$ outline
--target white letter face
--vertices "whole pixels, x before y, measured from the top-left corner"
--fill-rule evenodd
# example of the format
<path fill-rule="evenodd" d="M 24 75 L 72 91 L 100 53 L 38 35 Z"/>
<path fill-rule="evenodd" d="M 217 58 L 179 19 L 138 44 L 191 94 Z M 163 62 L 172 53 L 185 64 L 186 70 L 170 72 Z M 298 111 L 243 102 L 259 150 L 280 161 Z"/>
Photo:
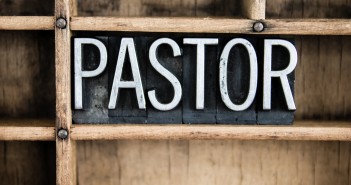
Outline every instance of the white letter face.
<path fill-rule="evenodd" d="M 74 72 L 75 88 L 74 93 L 75 91 L 75 103 L 74 105 L 75 109 L 81 109 L 83 108 L 82 95 L 82 78 L 91 77 L 95 77 L 102 73 L 105 69 L 107 64 L 107 51 L 105 45 L 100 41 L 96 39 L 88 38 L 75 38 L 74 41 Z M 82 48 L 84 44 L 90 44 L 94 45 L 99 49 L 100 55 L 100 63 L 97 69 L 96 69 L 92 71 L 83 71 L 82 66 Z"/>
<path fill-rule="evenodd" d="M 245 39 L 238 38 L 230 40 L 224 48 L 220 58 L 219 74 L 219 78 L 220 90 L 222 100 L 227 107 L 232 110 L 237 111 L 242 111 L 250 107 L 255 97 L 257 88 L 257 82 L 258 74 L 257 76 L 258 71 L 257 66 L 257 58 L 255 50 L 251 43 L 247 40 Z M 249 88 L 248 95 L 246 99 L 242 104 L 238 105 L 232 102 L 230 99 L 228 91 L 227 80 L 227 75 L 228 71 L 227 70 L 229 53 L 232 48 L 238 44 L 240 44 L 244 46 L 247 50 L 249 56 L 250 68 L 250 77 L 249 84 L 250 82 Z"/>
<path fill-rule="evenodd" d="M 201 38 L 185 38 L 184 40 L 184 44 L 190 44 L 197 45 L 197 61 L 196 66 L 197 64 L 196 73 L 196 109 L 204 109 L 204 100 L 205 79 L 205 63 L 204 65 L 205 59 L 205 45 L 217 45 L 218 43 L 218 39 L 208 38 L 209 39 Z M 188 61 L 191 62 L 193 61 Z"/>
<path fill-rule="evenodd" d="M 160 64 L 157 58 L 157 50 L 160 45 L 165 44 L 166 44 L 172 47 L 174 57 L 179 56 L 181 55 L 181 51 L 179 46 L 178 45 L 175 41 L 168 38 L 161 38 L 157 40 L 151 45 L 149 52 L 149 56 L 150 62 L 153 68 L 164 77 L 172 84 L 174 91 L 174 96 L 172 101 L 168 103 L 164 104 L 159 102 L 156 97 L 156 93 L 155 90 L 152 90 L 148 91 L 148 96 L 150 101 L 154 108 L 158 110 L 165 111 L 171 110 L 176 107 L 179 103 L 181 99 L 182 95 L 182 88 L 180 83 L 178 79 L 169 71 Z"/>
<path fill-rule="evenodd" d="M 271 81 L 272 77 L 279 77 L 282 85 L 283 90 L 287 104 L 289 110 L 296 110 L 296 108 L 293 97 L 292 93 L 287 76 L 289 74 L 294 71 L 297 64 L 297 53 L 296 49 L 293 44 L 289 42 L 284 40 L 274 39 L 266 39 L 264 42 L 264 70 L 263 93 L 263 110 L 271 110 Z M 289 51 L 290 57 L 289 65 L 285 69 L 278 71 L 272 71 L 272 47 L 275 45 L 285 47 Z"/>
<path fill-rule="evenodd" d="M 139 67 L 135 48 L 134 40 L 131 38 L 122 38 L 119 52 L 117 61 L 116 70 L 114 76 L 111 92 L 108 108 L 111 109 L 115 109 L 118 97 L 120 87 L 121 88 L 134 88 L 135 90 L 139 109 L 146 109 L 145 100 L 143 89 L 143 85 L 141 79 Z M 125 58 L 128 51 L 129 55 L 130 60 L 133 79 L 132 81 L 121 81 L 122 71 L 125 60 Z"/>

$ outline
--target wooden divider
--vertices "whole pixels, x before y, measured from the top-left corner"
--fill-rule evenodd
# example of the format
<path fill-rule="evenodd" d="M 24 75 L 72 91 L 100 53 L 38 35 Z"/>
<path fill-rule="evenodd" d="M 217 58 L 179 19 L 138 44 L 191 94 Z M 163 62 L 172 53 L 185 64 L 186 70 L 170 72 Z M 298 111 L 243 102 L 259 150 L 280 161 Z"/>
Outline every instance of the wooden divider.
<path fill-rule="evenodd" d="M 70 130 L 72 123 L 71 98 L 71 72 L 70 45 L 71 41 L 70 18 L 72 13 L 76 12 L 74 0 L 55 0 L 55 20 L 62 18 L 67 21 L 67 25 L 60 28 L 56 25 L 55 30 L 55 58 L 56 80 L 56 132 L 60 129 L 66 129 L 68 132 L 68 137 L 64 139 L 56 136 L 56 183 L 59 185 L 76 185 L 76 143 L 70 139 Z"/>
<path fill-rule="evenodd" d="M 273 35 L 351 35 L 351 19 L 267 19 L 262 21 L 265 26 L 265 30 L 262 32 L 254 32 L 252 26 L 257 21 L 248 19 L 209 18 L 193 18 L 189 17 L 175 18 L 170 17 L 166 18 L 160 18 L 126 17 L 122 18 L 116 17 L 71 17 L 70 28 L 73 31 L 113 31 L 136 32 L 165 32 L 188 33 L 229 33 L 250 34 Z M 53 16 L 17 16 L 13 17 L 9 16 L 0 16 L 0 30 L 54 30 L 55 20 Z"/>
<path fill-rule="evenodd" d="M 242 8 L 243 12 L 242 12 L 245 17 L 251 19 L 260 20 L 265 19 L 265 14 L 266 0 L 242 0 Z"/>
<path fill-rule="evenodd" d="M 273 126 L 275 125 L 264 126 L 250 125 L 252 126 L 232 125 L 151 125 L 77 125 L 72 127 L 72 139 L 77 140 L 107 140 L 126 139 L 157 140 L 180 140 L 178 139 L 197 140 L 219 139 L 223 140 L 228 139 L 253 140 L 334 140 L 341 140 L 346 141 L 351 140 L 351 126 L 349 122 L 326 122 L 304 121 L 297 121 L 291 126 Z"/>
<path fill-rule="evenodd" d="M 34 141 L 54 141 L 55 139 L 55 133 L 54 120 L 46 119 L 1 119 L 0 122 L 0 141 L 2 140 L 13 141 L 23 141 L 27 140 Z"/>
<path fill-rule="evenodd" d="M 0 19 L 0 30 L 53 30 L 54 28 L 54 17 L 52 16 L 1 16 Z"/>
<path fill-rule="evenodd" d="M 248 19 L 237 19 L 187 18 L 131 18 L 127 17 L 123 18 L 111 17 L 72 17 L 71 25 L 71 29 L 77 31 L 114 31 L 137 32 L 166 32 L 189 33 L 228 33 L 253 34 L 274 35 L 278 34 L 283 35 L 351 35 L 351 20 L 347 19 L 280 19 L 264 20 L 262 21 L 265 26 L 265 30 L 262 32 L 257 32 L 253 31 L 253 24 L 257 21 Z"/>

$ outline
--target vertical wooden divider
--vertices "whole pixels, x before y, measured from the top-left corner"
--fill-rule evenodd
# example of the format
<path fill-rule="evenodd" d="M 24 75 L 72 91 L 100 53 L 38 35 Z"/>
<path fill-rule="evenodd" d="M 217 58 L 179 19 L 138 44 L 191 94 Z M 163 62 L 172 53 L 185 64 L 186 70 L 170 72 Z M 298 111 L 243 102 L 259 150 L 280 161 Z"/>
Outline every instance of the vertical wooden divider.
<path fill-rule="evenodd" d="M 74 13 L 76 13 L 76 4 L 75 0 L 55 0 L 55 19 L 64 18 L 67 22 L 66 27 L 61 29 L 55 26 L 55 49 L 56 95 L 56 185 L 76 185 L 76 142 L 70 139 L 70 131 L 72 122 L 71 99 L 71 57 L 70 49 L 71 41 L 70 20 L 70 16 Z M 62 139 L 57 136 L 57 131 L 62 128 L 63 129 L 67 129 L 68 133 L 68 137 L 66 139 Z"/>
<path fill-rule="evenodd" d="M 242 0 L 242 10 L 243 16 L 247 17 L 246 18 L 258 20 L 263 19 L 265 19 L 265 14 L 266 0 Z"/>

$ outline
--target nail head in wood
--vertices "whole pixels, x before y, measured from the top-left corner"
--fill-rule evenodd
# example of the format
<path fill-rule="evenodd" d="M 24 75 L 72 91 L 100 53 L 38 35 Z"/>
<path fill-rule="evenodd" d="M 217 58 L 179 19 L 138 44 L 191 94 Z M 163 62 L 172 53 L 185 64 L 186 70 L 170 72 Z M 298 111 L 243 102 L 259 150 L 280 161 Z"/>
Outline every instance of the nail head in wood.
<path fill-rule="evenodd" d="M 253 30 L 256 32 L 262 32 L 264 29 L 264 24 L 261 22 L 255 22 L 253 25 Z"/>
<path fill-rule="evenodd" d="M 60 128 L 62 129 L 59 129 L 58 133 L 57 133 L 59 138 L 62 139 L 66 139 L 68 136 L 68 131 L 66 129 Z"/>
<path fill-rule="evenodd" d="M 61 29 L 65 29 L 67 24 L 67 22 L 64 18 L 60 17 L 62 18 L 58 18 L 56 21 L 56 26 Z"/>

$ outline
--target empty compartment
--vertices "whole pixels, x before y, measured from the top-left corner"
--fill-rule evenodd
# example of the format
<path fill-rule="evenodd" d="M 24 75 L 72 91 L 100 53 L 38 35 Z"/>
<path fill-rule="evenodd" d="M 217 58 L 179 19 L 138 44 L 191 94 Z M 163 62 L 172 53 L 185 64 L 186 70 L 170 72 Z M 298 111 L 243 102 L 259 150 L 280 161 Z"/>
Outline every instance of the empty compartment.
<path fill-rule="evenodd" d="M 301 1 L 293 0 L 266 0 L 266 19 L 279 18 L 342 18 L 346 19 L 351 18 L 351 1 L 344 1 L 338 0 L 334 1 L 326 0 L 299 0 Z"/>
<path fill-rule="evenodd" d="M 23 141 L 19 142 L 15 141 L 0 141 L 0 185 L 21 184 L 39 185 L 46 184 L 55 184 L 55 142 L 35 142 Z"/>
<path fill-rule="evenodd" d="M 346 142 L 296 141 L 243 141 L 233 140 L 225 141 L 219 140 L 193 141 L 146 141 L 123 140 L 119 141 L 91 141 L 77 142 L 77 179 L 80 184 L 88 185 L 99 184 L 121 184 L 168 185 L 172 184 L 177 185 L 211 184 L 211 185 L 238 184 L 246 185 L 251 184 L 312 184 L 327 185 L 336 183 L 343 184 L 348 184 L 350 151 L 350 143 Z"/>
<path fill-rule="evenodd" d="M 54 33 L 50 31 L 0 31 L 0 105 L 0 119 L 5 118 L 46 118 L 53 119 L 55 116 L 55 74 L 54 43 Z"/>
<path fill-rule="evenodd" d="M 351 93 L 350 95 L 351 87 L 351 77 L 349 70 L 351 67 L 351 36 L 297 36 L 295 37 L 298 54 L 298 62 L 296 70 L 295 97 L 295 101 L 297 105 L 296 116 L 297 119 L 312 119 L 335 120 L 351 120 Z"/>
<path fill-rule="evenodd" d="M 169 1 L 149 0 L 107 0 L 103 1 L 85 0 L 78 0 L 78 16 L 114 16 L 141 17 L 145 16 L 158 17 L 198 17 L 217 16 L 234 17 L 238 17 L 242 16 L 242 0 L 173 0 Z"/>
<path fill-rule="evenodd" d="M 54 15 L 54 0 L 4 0 L 0 1 L 0 16 L 47 16 Z"/>

